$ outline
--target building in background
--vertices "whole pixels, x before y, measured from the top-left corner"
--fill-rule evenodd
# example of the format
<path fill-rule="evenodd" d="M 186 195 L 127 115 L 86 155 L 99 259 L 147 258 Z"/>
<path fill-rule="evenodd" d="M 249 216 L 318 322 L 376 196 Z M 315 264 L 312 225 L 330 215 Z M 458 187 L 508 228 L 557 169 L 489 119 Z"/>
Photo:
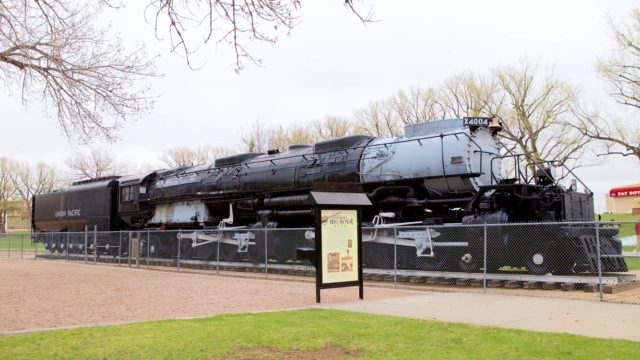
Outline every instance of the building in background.
<path fill-rule="evenodd" d="M 609 193 L 606 198 L 606 211 L 613 213 L 625 213 L 640 214 L 640 183 L 636 184 L 628 185 L 610 189 Z"/>
<path fill-rule="evenodd" d="M 6 201 L 0 202 L 0 233 L 5 233 L 11 228 L 15 228 L 14 224 L 15 225 L 25 229 L 28 224 L 28 209 L 24 201 L 18 200 L 10 200 Z"/>

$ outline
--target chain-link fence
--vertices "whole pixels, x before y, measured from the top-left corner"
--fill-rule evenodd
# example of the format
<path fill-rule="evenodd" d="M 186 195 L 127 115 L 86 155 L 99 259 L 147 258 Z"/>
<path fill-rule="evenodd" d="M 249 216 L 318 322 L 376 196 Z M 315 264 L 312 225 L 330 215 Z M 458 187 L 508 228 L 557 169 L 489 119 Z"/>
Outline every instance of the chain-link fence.
<path fill-rule="evenodd" d="M 39 251 L 42 255 L 45 251 L 43 244 L 33 243 L 29 233 L 19 232 L 11 232 L 7 233 L 0 233 L 0 258 L 8 258 L 31 259 L 35 258 L 36 255 Z"/>
<path fill-rule="evenodd" d="M 454 286 L 479 289 L 484 292 L 524 289 L 542 293 L 548 290 L 578 291 L 599 299 L 640 303 L 640 287 L 635 275 L 640 275 L 640 256 L 633 222 L 572 222 L 568 223 L 475 224 L 466 225 L 452 224 L 425 226 L 396 226 L 385 224 L 362 230 L 364 275 L 366 281 L 380 281 L 393 284 Z M 309 262 L 296 259 L 296 247 L 314 247 L 315 234 L 313 229 L 236 228 L 171 231 L 149 230 L 110 232 L 97 231 L 23 234 L 11 234 L 0 238 L 0 256 L 13 257 L 73 260 L 96 264 L 103 263 L 146 268 L 167 268 L 183 271 L 243 272 L 266 277 L 281 275 L 312 275 L 314 269 Z"/>

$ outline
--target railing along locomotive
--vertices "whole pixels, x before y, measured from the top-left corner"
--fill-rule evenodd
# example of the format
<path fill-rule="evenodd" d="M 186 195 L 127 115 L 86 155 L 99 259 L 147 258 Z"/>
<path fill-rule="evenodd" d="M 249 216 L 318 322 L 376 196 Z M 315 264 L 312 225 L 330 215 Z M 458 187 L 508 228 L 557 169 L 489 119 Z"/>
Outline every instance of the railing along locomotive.
<path fill-rule="evenodd" d="M 286 151 L 272 150 L 266 153 L 248 153 L 217 159 L 214 164 L 155 171 L 147 174 L 77 182 L 66 190 L 34 196 L 32 228 L 37 241 L 44 241 L 50 251 L 84 252 L 81 242 L 74 247 L 64 246 L 64 234 L 42 236 L 42 232 L 65 232 L 84 231 L 86 227 L 103 231 L 154 229 L 182 229 L 186 255 L 210 259 L 219 248 L 222 259 L 233 260 L 239 251 L 263 257 L 260 235 L 220 239 L 214 248 L 212 238 L 195 230 L 229 227 L 251 229 L 312 227 L 313 218 L 307 195 L 313 190 L 336 191 L 356 188 L 368 195 L 374 206 L 363 210 L 363 218 L 372 220 L 373 233 L 366 237 L 365 260 L 368 267 L 393 267 L 393 250 L 387 250 L 395 243 L 401 245 L 395 265 L 407 268 L 416 267 L 429 270 L 452 270 L 477 271 L 482 263 L 482 235 L 473 224 L 491 223 L 593 221 L 593 197 L 590 191 L 580 192 L 574 187 L 566 189 L 558 184 L 546 166 L 528 162 L 522 170 L 518 165 L 515 178 L 502 179 L 500 148 L 495 136 L 501 127 L 496 118 L 464 118 L 429 122 L 406 126 L 404 137 L 382 139 L 359 135 L 319 142 L 313 145 L 290 145 Z M 584 226 L 548 225 L 549 231 L 542 236 L 529 233 L 517 234 L 506 227 L 491 227 L 488 239 L 491 256 L 486 266 L 492 271 L 504 266 L 526 267 L 532 274 L 595 271 L 592 239 Z M 431 243 L 438 250 L 423 256 L 423 246 L 415 246 L 420 241 L 391 239 L 388 227 L 392 224 L 438 226 Z M 306 236 L 276 232 L 268 242 L 270 256 L 282 262 L 294 259 L 295 248 L 310 243 L 308 230 Z M 601 234 L 602 251 L 607 254 L 621 254 L 621 245 L 614 231 Z M 625 261 L 617 259 L 603 263 L 603 271 L 626 271 Z M 176 249 L 156 244 L 152 252 L 159 256 L 175 256 Z"/>

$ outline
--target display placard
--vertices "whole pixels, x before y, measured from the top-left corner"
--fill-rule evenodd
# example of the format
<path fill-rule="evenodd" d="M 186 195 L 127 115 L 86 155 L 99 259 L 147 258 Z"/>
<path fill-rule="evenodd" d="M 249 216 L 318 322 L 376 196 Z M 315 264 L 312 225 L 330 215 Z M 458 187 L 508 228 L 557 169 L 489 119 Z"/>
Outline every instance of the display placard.
<path fill-rule="evenodd" d="M 332 284 L 359 281 L 359 252 L 358 229 L 359 225 L 358 220 L 358 210 L 350 209 L 322 209 L 320 214 L 321 222 L 321 246 L 322 284 Z"/>

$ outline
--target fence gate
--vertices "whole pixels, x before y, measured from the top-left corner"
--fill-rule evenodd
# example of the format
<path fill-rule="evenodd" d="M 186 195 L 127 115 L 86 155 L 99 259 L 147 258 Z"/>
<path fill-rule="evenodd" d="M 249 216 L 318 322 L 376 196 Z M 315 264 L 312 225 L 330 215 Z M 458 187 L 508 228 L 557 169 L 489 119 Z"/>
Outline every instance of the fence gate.
<path fill-rule="evenodd" d="M 128 255 L 129 253 L 128 260 L 128 266 L 131 267 L 132 260 L 134 260 L 136 264 L 136 267 L 140 267 L 140 232 L 129 232 L 129 242 Z"/>

